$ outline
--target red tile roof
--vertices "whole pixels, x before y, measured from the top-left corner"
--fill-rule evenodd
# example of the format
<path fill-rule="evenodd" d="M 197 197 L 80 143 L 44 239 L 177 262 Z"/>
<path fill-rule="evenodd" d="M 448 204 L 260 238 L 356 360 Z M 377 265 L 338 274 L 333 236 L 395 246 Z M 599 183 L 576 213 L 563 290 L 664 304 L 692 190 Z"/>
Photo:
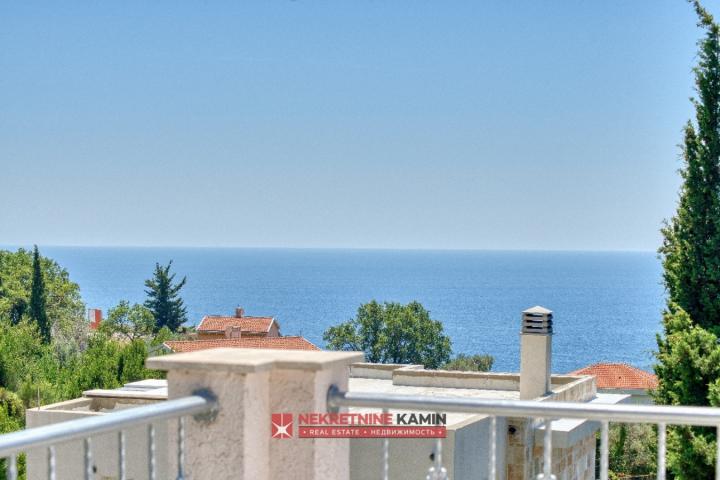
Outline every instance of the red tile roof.
<path fill-rule="evenodd" d="M 281 337 L 252 337 L 225 339 L 197 340 L 187 341 L 166 341 L 164 346 L 177 353 L 224 347 L 241 348 L 271 349 L 294 350 L 320 350 L 319 348 L 304 338 L 299 336 L 285 336 Z"/>
<path fill-rule="evenodd" d="M 242 332 L 261 333 L 267 333 L 275 319 L 271 317 L 257 317 L 245 316 L 241 317 L 223 316 L 212 316 L 208 315 L 203 318 L 197 327 L 197 331 L 202 332 L 224 332 L 228 326 L 235 327 L 240 327 Z"/>
<path fill-rule="evenodd" d="M 635 389 L 648 390 L 657 388 L 658 382 L 657 377 L 653 374 L 624 363 L 597 363 L 572 372 L 569 375 L 591 375 L 596 377 L 597 387 L 600 389 Z"/>

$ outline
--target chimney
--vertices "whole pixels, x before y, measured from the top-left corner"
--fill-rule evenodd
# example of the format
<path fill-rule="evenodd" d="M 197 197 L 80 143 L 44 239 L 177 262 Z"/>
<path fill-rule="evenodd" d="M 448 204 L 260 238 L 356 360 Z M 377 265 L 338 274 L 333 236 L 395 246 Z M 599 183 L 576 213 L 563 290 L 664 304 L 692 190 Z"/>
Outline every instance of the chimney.
<path fill-rule="evenodd" d="M 102 322 L 102 312 L 100 309 L 92 308 L 88 310 L 88 315 L 89 328 L 92 330 L 97 330 Z"/>
<path fill-rule="evenodd" d="M 520 389 L 520 400 L 529 400 L 546 395 L 551 390 L 551 366 L 552 344 L 552 311 L 540 306 L 535 306 L 522 312 L 521 343 Z"/>
<path fill-rule="evenodd" d="M 239 326 L 232 326 L 231 329 L 230 334 L 230 338 L 235 338 L 233 339 L 241 338 L 241 327 Z"/>
<path fill-rule="evenodd" d="M 235 338 L 241 338 L 241 328 L 242 327 L 238 326 L 227 325 L 225 329 L 224 335 L 226 339 Z"/>
<path fill-rule="evenodd" d="M 244 315 L 244 309 L 241 307 L 236 307 L 235 312 L 235 317 L 238 318 L 242 318 Z"/>

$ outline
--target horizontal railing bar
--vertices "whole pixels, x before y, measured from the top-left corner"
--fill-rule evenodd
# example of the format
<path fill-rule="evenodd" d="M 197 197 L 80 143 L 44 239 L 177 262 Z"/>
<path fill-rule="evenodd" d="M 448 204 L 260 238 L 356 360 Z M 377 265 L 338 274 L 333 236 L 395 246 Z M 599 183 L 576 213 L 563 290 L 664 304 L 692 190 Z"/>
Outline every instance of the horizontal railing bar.
<path fill-rule="evenodd" d="M 194 395 L 148 405 L 125 409 L 120 411 L 38 427 L 0 435 L 0 457 L 6 457 L 10 455 L 30 448 L 45 447 L 63 442 L 84 439 L 91 436 L 125 429 L 129 427 L 181 416 L 207 413 L 214 407 L 215 401 L 198 395 Z"/>
<path fill-rule="evenodd" d="M 661 423 L 679 425 L 716 426 L 720 425 L 720 408 L 705 407 L 644 405 L 555 402 L 544 402 L 520 400 L 476 399 L 437 396 L 437 397 L 355 392 L 343 392 L 332 386 L 328 393 L 328 405 L 333 408 L 342 407 L 388 408 L 423 411 L 485 414 L 505 417 L 566 418 L 627 423 Z"/>

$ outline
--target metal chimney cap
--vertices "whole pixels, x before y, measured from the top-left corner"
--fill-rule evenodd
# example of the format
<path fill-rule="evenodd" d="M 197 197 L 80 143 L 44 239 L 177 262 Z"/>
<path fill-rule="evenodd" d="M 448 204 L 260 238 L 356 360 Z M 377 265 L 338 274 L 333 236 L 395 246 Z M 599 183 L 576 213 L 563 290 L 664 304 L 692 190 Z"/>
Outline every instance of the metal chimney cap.
<path fill-rule="evenodd" d="M 553 335 L 553 316 L 552 311 L 540 306 L 535 306 L 522 312 L 522 319 L 521 334 Z"/>
<path fill-rule="evenodd" d="M 522 312 L 523 314 L 538 315 L 552 315 L 552 311 L 541 306 L 535 306 L 525 310 Z"/>

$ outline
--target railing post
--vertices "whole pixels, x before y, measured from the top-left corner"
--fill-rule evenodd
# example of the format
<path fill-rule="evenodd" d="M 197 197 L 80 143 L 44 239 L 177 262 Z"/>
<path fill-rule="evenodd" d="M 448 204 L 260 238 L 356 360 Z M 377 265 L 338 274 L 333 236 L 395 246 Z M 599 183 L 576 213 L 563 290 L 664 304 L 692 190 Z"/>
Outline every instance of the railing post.
<path fill-rule="evenodd" d="M 168 398 L 172 399 L 203 391 L 210 392 L 216 398 L 217 410 L 214 419 L 188 417 L 185 423 L 185 470 L 188 478 L 255 480 L 287 477 L 310 479 L 330 478 L 341 480 L 349 480 L 349 439 L 298 439 L 296 430 L 291 438 L 271 438 L 271 413 L 292 413 L 295 420 L 298 413 L 327 412 L 326 397 L 328 388 L 334 384 L 343 389 L 347 388 L 349 364 L 362 360 L 362 354 L 354 352 L 293 351 L 225 348 L 148 358 L 147 367 L 168 371 Z M 170 458 L 177 458 L 177 442 L 169 442 L 173 453 Z"/>
<path fill-rule="evenodd" d="M 270 402 L 273 413 L 292 413 L 297 423 L 297 413 L 328 413 L 327 394 L 330 387 L 334 386 L 344 391 L 348 389 L 349 364 L 364 360 L 361 352 L 302 352 L 276 351 L 278 360 L 276 367 L 271 372 Z M 297 427 L 291 439 L 271 439 L 270 444 L 270 454 L 273 459 L 270 468 L 271 478 L 299 478 L 311 480 L 331 479 L 336 480 L 350 480 L 350 439 L 306 439 L 298 438 Z"/>

